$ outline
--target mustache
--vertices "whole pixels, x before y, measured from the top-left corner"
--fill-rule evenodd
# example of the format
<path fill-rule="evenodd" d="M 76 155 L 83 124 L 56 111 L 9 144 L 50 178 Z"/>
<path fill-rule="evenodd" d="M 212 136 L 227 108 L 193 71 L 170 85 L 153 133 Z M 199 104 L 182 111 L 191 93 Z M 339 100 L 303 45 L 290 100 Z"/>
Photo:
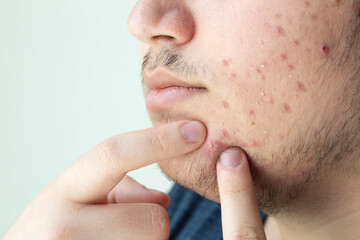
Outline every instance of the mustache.
<path fill-rule="evenodd" d="M 144 69 L 149 68 L 163 67 L 172 72 L 183 79 L 196 79 L 202 81 L 208 81 L 214 79 L 215 75 L 213 71 L 205 65 L 200 64 L 192 62 L 185 60 L 181 53 L 175 50 L 168 47 L 163 47 L 160 52 L 156 55 L 150 49 L 145 55 L 142 62 L 142 69 L 141 76 L 143 76 Z"/>

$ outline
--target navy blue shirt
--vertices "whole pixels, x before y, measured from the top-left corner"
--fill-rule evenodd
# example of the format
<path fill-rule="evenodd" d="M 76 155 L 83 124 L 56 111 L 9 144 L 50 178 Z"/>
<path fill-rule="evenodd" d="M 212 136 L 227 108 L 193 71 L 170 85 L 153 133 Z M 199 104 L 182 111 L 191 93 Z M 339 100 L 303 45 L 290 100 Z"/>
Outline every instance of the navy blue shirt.
<path fill-rule="evenodd" d="M 210 201 L 190 190 L 177 185 L 175 185 L 169 194 L 171 198 L 171 204 L 167 210 L 170 218 L 170 240 L 218 240 L 223 239 L 222 233 L 221 216 L 221 209 L 220 204 Z M 261 214 L 262 221 L 264 221 L 265 215 Z"/>

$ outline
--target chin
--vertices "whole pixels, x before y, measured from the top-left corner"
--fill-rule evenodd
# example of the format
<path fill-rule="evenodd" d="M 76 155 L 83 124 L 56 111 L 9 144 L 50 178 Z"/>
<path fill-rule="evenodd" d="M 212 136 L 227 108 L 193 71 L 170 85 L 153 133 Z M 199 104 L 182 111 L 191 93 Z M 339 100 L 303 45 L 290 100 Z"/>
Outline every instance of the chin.
<path fill-rule="evenodd" d="M 182 156 L 168 160 L 159 162 L 159 165 L 163 173 L 179 185 L 192 190 L 204 197 L 215 202 L 220 202 L 217 182 L 216 169 L 216 165 L 218 158 L 214 152 L 221 150 L 225 147 L 221 145 L 215 145 L 209 141 L 208 141 L 199 149 Z"/>

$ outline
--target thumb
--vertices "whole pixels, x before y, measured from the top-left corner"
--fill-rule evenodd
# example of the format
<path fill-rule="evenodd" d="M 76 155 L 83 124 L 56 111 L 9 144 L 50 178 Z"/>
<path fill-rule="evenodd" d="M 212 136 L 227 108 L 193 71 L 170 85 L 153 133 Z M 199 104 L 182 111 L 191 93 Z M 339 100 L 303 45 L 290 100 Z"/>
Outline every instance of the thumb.
<path fill-rule="evenodd" d="M 217 173 L 220 198 L 222 215 L 222 223 L 224 239 L 227 240 L 254 239 L 266 239 L 263 226 L 261 220 L 257 203 L 248 161 L 245 153 L 240 148 L 231 148 L 222 153 L 217 164 Z"/>

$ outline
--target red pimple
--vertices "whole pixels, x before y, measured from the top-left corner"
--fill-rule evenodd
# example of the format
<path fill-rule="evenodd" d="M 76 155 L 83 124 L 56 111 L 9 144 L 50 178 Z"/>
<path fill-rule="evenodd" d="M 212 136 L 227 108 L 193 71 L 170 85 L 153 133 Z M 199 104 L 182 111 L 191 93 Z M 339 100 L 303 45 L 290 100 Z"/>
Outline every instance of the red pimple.
<path fill-rule="evenodd" d="M 250 140 L 250 141 L 249 145 L 253 147 L 256 147 L 260 144 L 255 140 Z"/>
<path fill-rule="evenodd" d="M 274 103 L 274 99 L 272 97 L 266 96 L 264 98 L 265 103 L 266 102 L 272 104 Z"/>
<path fill-rule="evenodd" d="M 287 113 L 291 111 L 291 109 L 289 105 L 285 103 L 286 104 L 282 104 L 281 107 L 283 113 Z"/>
<path fill-rule="evenodd" d="M 297 82 L 296 81 L 295 86 L 296 91 L 306 91 L 304 84 L 301 82 Z"/>
<path fill-rule="evenodd" d="M 292 64 L 288 64 L 289 71 L 290 69 L 291 71 L 294 70 L 294 66 Z"/>
<path fill-rule="evenodd" d="M 339 0 L 332 0 L 332 3 L 331 1 L 330 6 L 335 6 L 339 5 L 341 1 Z"/>
<path fill-rule="evenodd" d="M 286 53 L 282 53 L 280 56 L 280 57 L 283 61 L 287 60 L 288 57 Z"/>
<path fill-rule="evenodd" d="M 276 33 L 277 33 L 282 36 L 286 36 L 286 34 L 284 30 L 281 26 L 276 26 L 275 29 Z"/>
<path fill-rule="evenodd" d="M 221 133 L 222 137 L 225 138 L 229 138 L 229 134 L 226 130 L 222 130 Z"/>
<path fill-rule="evenodd" d="M 228 109 L 229 107 L 229 103 L 226 101 L 222 101 L 222 104 L 225 109 Z"/>
<path fill-rule="evenodd" d="M 238 77 L 237 76 L 235 73 L 231 73 L 231 77 L 234 78 Z"/>
<path fill-rule="evenodd" d="M 279 137 L 280 140 L 284 140 L 285 136 L 284 134 L 281 134 Z"/>
<path fill-rule="evenodd" d="M 310 7 L 311 5 L 312 4 L 308 1 L 305 1 L 304 3 L 306 7 Z"/>
<path fill-rule="evenodd" d="M 255 111 L 254 110 L 250 110 L 249 113 L 250 116 L 254 116 L 255 115 Z"/>
<path fill-rule="evenodd" d="M 302 170 L 297 173 L 297 177 L 302 177 L 307 173 L 303 170 Z"/>
<path fill-rule="evenodd" d="M 224 60 L 223 58 L 222 63 L 224 66 L 229 66 L 229 61 L 225 59 Z"/>
<path fill-rule="evenodd" d="M 209 153 L 210 153 L 218 151 L 222 146 L 222 145 L 219 141 L 215 141 L 211 140 L 210 141 L 206 143 L 205 148 L 208 154 Z"/>
<path fill-rule="evenodd" d="M 316 14 L 312 14 L 311 16 L 312 20 L 317 20 L 318 19 L 318 15 Z"/>
<path fill-rule="evenodd" d="M 330 50 L 329 46 L 328 46 L 325 44 L 321 44 L 320 49 L 320 53 L 321 57 L 326 57 L 328 54 Z"/>
<path fill-rule="evenodd" d="M 352 156 L 354 152 L 353 148 L 352 150 L 351 148 L 350 150 L 346 152 L 345 157 L 346 158 L 348 158 Z"/>
<path fill-rule="evenodd" d="M 295 46 L 299 46 L 300 44 L 300 42 L 299 41 L 295 39 L 294 41 L 293 39 L 293 43 Z"/>

